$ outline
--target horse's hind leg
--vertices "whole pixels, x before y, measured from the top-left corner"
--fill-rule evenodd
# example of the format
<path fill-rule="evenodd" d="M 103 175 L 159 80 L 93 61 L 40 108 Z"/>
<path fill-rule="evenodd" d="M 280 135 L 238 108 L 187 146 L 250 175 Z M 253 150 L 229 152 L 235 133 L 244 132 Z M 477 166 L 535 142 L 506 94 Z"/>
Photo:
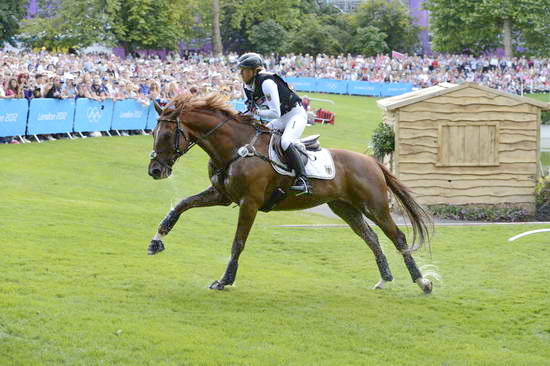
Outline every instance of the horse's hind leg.
<path fill-rule="evenodd" d="M 168 213 L 159 226 L 158 230 L 151 242 L 148 248 L 148 255 L 154 255 L 164 250 L 164 245 L 162 241 L 162 237 L 166 236 L 171 230 L 177 222 L 181 214 L 190 208 L 199 207 L 204 207 L 222 205 L 228 206 L 231 201 L 224 195 L 218 191 L 215 187 L 212 186 L 199 194 L 188 197 L 182 200 Z"/>
<path fill-rule="evenodd" d="M 364 240 L 372 251 L 375 256 L 376 261 L 381 277 L 380 281 L 374 286 L 374 289 L 383 289 L 385 281 L 392 281 L 393 277 L 391 273 L 385 256 L 380 246 L 376 233 L 369 227 L 360 210 L 345 202 L 341 201 L 333 201 L 328 204 L 332 211 L 339 216 L 352 228 L 354 232 Z"/>
<path fill-rule="evenodd" d="M 432 289 L 432 283 L 427 279 L 423 278 L 421 273 L 416 264 L 412 256 L 411 251 L 406 242 L 406 236 L 398 228 L 390 214 L 388 207 L 376 212 L 364 210 L 369 213 L 368 217 L 372 220 L 383 230 L 387 237 L 391 240 L 402 255 L 406 266 L 411 276 L 412 281 L 418 285 L 426 294 L 431 293 Z"/>

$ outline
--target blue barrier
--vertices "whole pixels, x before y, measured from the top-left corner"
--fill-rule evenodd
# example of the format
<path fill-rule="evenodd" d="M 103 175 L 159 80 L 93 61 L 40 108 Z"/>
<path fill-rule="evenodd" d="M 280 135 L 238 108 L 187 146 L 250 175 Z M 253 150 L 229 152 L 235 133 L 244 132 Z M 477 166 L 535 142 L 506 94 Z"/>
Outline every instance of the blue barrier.
<path fill-rule="evenodd" d="M 81 132 L 106 131 L 110 130 L 114 103 L 112 99 L 107 99 L 101 102 L 85 98 L 78 98 L 76 102 L 74 122 L 74 132 Z"/>
<path fill-rule="evenodd" d="M 130 99 L 119 101 L 106 100 L 102 102 L 82 98 L 77 100 L 71 99 L 60 100 L 40 98 L 31 100 L 30 106 L 25 99 L 6 99 L 0 100 L 0 137 L 23 135 L 62 133 L 74 131 L 79 132 L 104 131 L 111 129 L 133 130 L 152 129 L 156 126 L 158 116 L 152 104 L 148 106 L 136 100 Z M 412 83 L 383 83 L 326 79 L 288 77 L 284 79 L 297 91 L 318 92 L 386 97 L 399 95 L 411 91 L 413 87 Z M 235 100 L 231 102 L 234 108 L 239 111 L 245 111 L 246 107 L 243 100 Z"/>
<path fill-rule="evenodd" d="M 318 92 L 330 93 L 339 94 L 348 94 L 348 81 L 344 80 L 326 79 L 316 79 L 315 91 Z"/>
<path fill-rule="evenodd" d="M 293 88 L 297 91 L 306 91 L 313 92 L 317 91 L 316 87 L 317 79 L 313 78 L 301 78 L 287 77 L 289 78 L 284 78 L 287 83 Z"/>
<path fill-rule="evenodd" d="M 41 99 L 33 99 L 30 104 L 30 110 L 27 125 L 27 134 L 31 135 L 40 134 L 63 133 L 72 132 L 73 128 L 73 124 L 75 107 L 75 99 L 63 99 L 65 100 L 40 98 Z"/>
<path fill-rule="evenodd" d="M 348 93 L 354 95 L 376 96 L 380 96 L 383 83 L 379 83 L 363 81 L 348 81 Z"/>
<path fill-rule="evenodd" d="M 244 99 L 239 99 L 241 100 L 233 100 L 230 102 L 234 109 L 240 112 L 245 112 L 247 108 L 244 102 Z"/>
<path fill-rule="evenodd" d="M 28 109 L 29 109 L 28 102 L 26 99 L 4 99 L 0 101 L 0 137 L 12 136 L 25 135 L 26 126 Z"/>
<path fill-rule="evenodd" d="M 111 129 L 116 130 L 140 130 L 146 128 L 149 106 L 142 103 L 136 100 L 130 99 L 115 102 L 114 106 Z"/>
<path fill-rule="evenodd" d="M 403 94 L 412 91 L 413 84 L 409 83 L 383 83 L 382 86 L 380 96 L 385 97 L 395 96 Z"/>
<path fill-rule="evenodd" d="M 154 106 L 154 102 L 149 105 L 146 125 L 146 129 L 151 130 L 152 130 L 156 127 L 159 115 L 156 110 Z"/>

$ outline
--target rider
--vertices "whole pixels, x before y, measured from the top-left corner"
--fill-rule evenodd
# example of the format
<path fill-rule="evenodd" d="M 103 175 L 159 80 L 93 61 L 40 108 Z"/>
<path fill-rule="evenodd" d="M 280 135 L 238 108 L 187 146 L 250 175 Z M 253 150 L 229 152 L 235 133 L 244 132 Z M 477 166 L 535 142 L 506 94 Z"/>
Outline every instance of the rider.
<path fill-rule="evenodd" d="M 264 72 L 264 61 L 258 53 L 245 53 L 238 58 L 237 64 L 240 69 L 241 78 L 244 83 L 244 88 L 248 109 L 247 113 L 255 114 L 263 118 L 269 118 L 274 119 L 266 125 L 272 129 L 282 130 L 281 146 L 285 153 L 290 168 L 294 170 L 296 177 L 295 184 L 289 188 L 292 190 L 299 191 L 298 195 L 305 194 L 312 194 L 312 188 L 305 174 L 305 167 L 295 143 L 300 137 L 304 130 L 307 123 L 307 114 L 302 105 L 300 97 L 290 89 L 288 85 L 282 78 L 275 74 Z"/>

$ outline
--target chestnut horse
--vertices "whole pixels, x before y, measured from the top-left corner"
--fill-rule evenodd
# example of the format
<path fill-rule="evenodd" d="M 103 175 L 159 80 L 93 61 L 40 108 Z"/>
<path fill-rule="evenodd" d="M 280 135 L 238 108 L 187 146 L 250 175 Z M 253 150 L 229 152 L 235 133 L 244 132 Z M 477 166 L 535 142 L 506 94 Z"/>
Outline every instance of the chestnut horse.
<path fill-rule="evenodd" d="M 282 200 L 272 208 L 269 203 L 274 191 L 286 191 L 293 184 L 294 178 L 276 173 L 270 163 L 267 149 L 272 132 L 258 122 L 233 110 L 222 95 L 213 94 L 206 96 L 178 96 L 165 110 L 155 105 L 160 116 L 153 132 L 154 143 L 148 173 L 155 179 L 167 178 L 171 173 L 173 164 L 195 144 L 199 146 L 210 156 L 209 175 L 212 185 L 201 193 L 183 199 L 164 218 L 148 248 L 148 254 L 152 255 L 164 250 L 162 238 L 170 232 L 182 213 L 191 208 L 222 205 L 227 206 L 233 203 L 239 204 L 239 216 L 229 262 L 221 279 L 213 282 L 208 288 L 221 290 L 235 281 L 239 260 L 258 210 L 301 210 L 327 203 L 331 210 L 349 224 L 353 231 L 365 241 L 374 254 L 381 278 L 374 288 L 380 289 L 393 278 L 375 232 L 369 226 L 364 216 L 377 224 L 400 252 L 413 281 L 426 293 L 432 292 L 432 281 L 423 277 L 412 256 L 412 251 L 429 242 L 431 219 L 424 209 L 414 200 L 408 189 L 381 164 L 369 156 L 345 150 L 329 149 L 334 160 L 336 175 L 332 180 L 311 179 L 314 195 L 298 195 L 291 193 L 282 196 Z M 390 215 L 389 192 L 393 193 L 397 201 L 406 213 L 413 228 L 413 245 L 408 247 L 405 236 L 398 228 Z M 246 145 L 248 154 L 239 154 L 238 149 Z"/>

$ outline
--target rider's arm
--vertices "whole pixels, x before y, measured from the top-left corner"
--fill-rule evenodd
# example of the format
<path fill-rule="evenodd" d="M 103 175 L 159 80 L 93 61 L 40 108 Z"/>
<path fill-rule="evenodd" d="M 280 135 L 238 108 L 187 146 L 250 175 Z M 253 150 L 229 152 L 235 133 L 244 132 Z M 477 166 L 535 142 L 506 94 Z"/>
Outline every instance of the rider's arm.
<path fill-rule="evenodd" d="M 242 95 L 244 96 L 246 108 L 248 109 L 242 114 L 247 115 L 253 115 L 254 113 L 252 112 L 253 108 L 253 102 L 251 98 L 250 97 L 250 92 L 247 92 L 247 90 L 243 83 L 242 90 Z"/>
<path fill-rule="evenodd" d="M 262 82 L 262 90 L 264 95 L 266 99 L 262 106 L 266 106 L 268 109 L 258 109 L 256 114 L 263 118 L 270 119 L 275 119 L 281 117 L 280 104 L 278 89 L 276 84 L 272 79 L 268 79 Z"/>

